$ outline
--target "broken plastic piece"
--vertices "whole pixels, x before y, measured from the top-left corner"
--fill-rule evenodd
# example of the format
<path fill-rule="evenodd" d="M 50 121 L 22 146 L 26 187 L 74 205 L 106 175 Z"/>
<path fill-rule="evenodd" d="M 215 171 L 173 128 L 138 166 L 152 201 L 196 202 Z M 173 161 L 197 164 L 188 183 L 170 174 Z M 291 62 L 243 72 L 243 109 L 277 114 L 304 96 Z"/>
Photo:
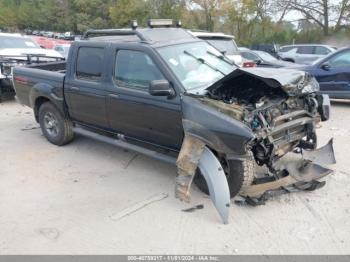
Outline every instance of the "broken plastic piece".
<path fill-rule="evenodd" d="M 181 200 L 186 202 L 190 202 L 190 190 L 193 179 L 198 166 L 198 163 L 204 149 L 205 145 L 203 142 L 189 135 L 186 135 L 179 155 L 176 163 L 178 171 L 176 179 L 175 196 Z"/>
<path fill-rule="evenodd" d="M 200 204 L 198 205 L 197 205 L 193 207 L 186 209 L 181 210 L 184 212 L 194 212 L 195 210 L 199 210 L 204 208 L 204 205 Z"/>
<path fill-rule="evenodd" d="M 321 165 L 328 165 L 335 164 L 336 162 L 333 146 L 333 139 L 331 139 L 326 145 L 318 149 L 314 150 L 304 150 L 302 151 L 303 157 L 304 159 L 309 160 L 316 164 Z"/>
<path fill-rule="evenodd" d="M 207 183 L 209 189 L 210 197 L 222 220 L 224 224 L 228 224 L 230 201 L 230 193 L 229 188 L 225 174 L 221 165 L 217 158 L 211 151 L 209 148 L 205 147 L 201 157 L 199 161 L 199 167 L 201 172 Z"/>

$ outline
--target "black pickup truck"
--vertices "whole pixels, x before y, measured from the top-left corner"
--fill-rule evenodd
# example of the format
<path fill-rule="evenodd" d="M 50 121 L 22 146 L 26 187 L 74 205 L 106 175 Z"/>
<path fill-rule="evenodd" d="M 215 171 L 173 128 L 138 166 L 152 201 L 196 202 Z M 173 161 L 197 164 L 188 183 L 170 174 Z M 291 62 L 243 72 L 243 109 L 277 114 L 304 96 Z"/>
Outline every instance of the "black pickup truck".
<path fill-rule="evenodd" d="M 198 187 L 210 195 L 223 220 L 227 222 L 230 198 L 238 194 L 251 198 L 261 196 L 263 190 L 253 187 L 268 184 L 274 189 L 281 187 L 275 184 L 292 174 L 292 169 L 279 167 L 279 161 L 289 152 L 310 152 L 317 147 L 316 124 L 329 118 L 330 103 L 327 96 L 317 94 L 319 86 L 313 77 L 303 72 L 283 69 L 265 69 L 261 68 L 239 69 L 209 44 L 189 34 L 185 29 L 169 28 L 154 28 L 95 30 L 88 31 L 82 40 L 73 43 L 67 61 L 14 68 L 14 81 L 17 98 L 23 104 L 33 108 L 36 121 L 40 123 L 43 134 L 51 143 L 61 146 L 72 141 L 76 133 L 140 152 L 156 158 L 177 164 L 176 196 L 183 200 L 189 201 L 189 191 L 193 178 Z M 269 172 L 263 179 L 255 177 L 254 164 L 268 167 Z M 328 169 L 311 168 L 316 179 L 328 174 Z"/>

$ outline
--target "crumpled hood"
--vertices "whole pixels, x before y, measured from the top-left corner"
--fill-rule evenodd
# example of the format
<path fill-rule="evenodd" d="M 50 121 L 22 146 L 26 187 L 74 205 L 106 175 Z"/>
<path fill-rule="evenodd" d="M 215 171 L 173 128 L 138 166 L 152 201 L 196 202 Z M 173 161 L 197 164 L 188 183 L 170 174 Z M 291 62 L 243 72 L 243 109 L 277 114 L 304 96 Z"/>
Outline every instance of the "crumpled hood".
<path fill-rule="evenodd" d="M 223 78 L 207 88 L 208 91 L 214 90 L 222 85 L 223 83 L 239 77 L 243 75 L 248 75 L 254 78 L 260 79 L 262 81 L 266 84 L 274 88 L 280 88 L 289 95 L 293 96 L 297 95 L 301 93 L 307 93 L 314 92 L 319 90 L 319 85 L 315 78 L 306 72 L 287 68 L 238 68 Z"/>
<path fill-rule="evenodd" d="M 17 58 L 17 56 L 26 56 L 27 54 L 34 55 L 41 55 L 53 57 L 62 58 L 64 57 L 61 54 L 54 50 L 37 48 L 7 48 L 5 49 L 0 49 L 0 56 L 4 56 L 9 57 L 14 56 L 14 58 Z"/>

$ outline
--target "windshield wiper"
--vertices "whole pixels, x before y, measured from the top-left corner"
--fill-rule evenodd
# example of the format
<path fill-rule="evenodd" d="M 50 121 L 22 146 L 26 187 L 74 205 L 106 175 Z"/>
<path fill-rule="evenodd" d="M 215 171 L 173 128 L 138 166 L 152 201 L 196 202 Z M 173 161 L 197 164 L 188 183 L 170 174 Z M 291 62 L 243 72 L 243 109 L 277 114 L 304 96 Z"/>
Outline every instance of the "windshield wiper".
<path fill-rule="evenodd" d="M 226 76 L 226 74 L 214 66 L 209 63 L 204 59 L 199 57 L 197 57 L 189 52 L 185 50 L 184 53 L 189 56 L 190 56 L 195 59 L 202 64 L 205 64 L 206 65 L 213 70 L 220 73 L 224 76 Z"/>
<path fill-rule="evenodd" d="M 235 65 L 234 63 L 230 61 L 223 55 L 217 55 L 208 50 L 207 53 L 225 62 L 230 65 Z"/>

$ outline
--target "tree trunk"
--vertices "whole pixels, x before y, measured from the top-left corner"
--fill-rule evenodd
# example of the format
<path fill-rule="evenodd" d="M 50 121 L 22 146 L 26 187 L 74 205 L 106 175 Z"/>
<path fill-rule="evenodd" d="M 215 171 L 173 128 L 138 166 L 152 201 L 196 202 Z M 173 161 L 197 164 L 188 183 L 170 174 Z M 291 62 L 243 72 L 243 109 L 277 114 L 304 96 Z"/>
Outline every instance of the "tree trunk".
<path fill-rule="evenodd" d="M 329 34 L 329 14 L 328 10 L 329 12 L 328 5 L 328 0 L 323 0 L 324 16 L 324 26 L 323 28 L 324 36 L 328 36 Z"/>

